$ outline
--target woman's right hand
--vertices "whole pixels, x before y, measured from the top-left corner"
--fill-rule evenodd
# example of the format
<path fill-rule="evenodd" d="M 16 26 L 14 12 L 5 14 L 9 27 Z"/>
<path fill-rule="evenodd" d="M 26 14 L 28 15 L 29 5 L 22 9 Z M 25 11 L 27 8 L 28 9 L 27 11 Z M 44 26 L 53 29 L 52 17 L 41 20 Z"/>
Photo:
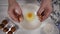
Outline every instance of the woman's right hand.
<path fill-rule="evenodd" d="M 8 0 L 9 3 L 8 6 L 9 4 L 8 9 L 8 13 L 11 18 L 15 21 L 19 21 L 18 22 L 23 20 L 22 10 L 21 9 L 17 2 L 14 0 Z"/>

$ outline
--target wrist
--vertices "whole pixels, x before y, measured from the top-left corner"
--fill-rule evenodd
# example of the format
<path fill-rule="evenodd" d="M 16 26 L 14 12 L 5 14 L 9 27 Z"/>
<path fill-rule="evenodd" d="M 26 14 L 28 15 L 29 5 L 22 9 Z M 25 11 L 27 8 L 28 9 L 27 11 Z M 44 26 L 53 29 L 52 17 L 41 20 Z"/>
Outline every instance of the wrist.
<path fill-rule="evenodd" d="M 52 2 L 52 0 L 41 0 L 41 4 L 45 3 L 46 4 L 51 4 Z"/>
<path fill-rule="evenodd" d="M 12 4 L 16 3 L 16 0 L 8 0 L 8 4 L 10 5 L 14 5 Z"/>
<path fill-rule="evenodd" d="M 43 2 L 52 2 L 52 0 L 40 0 Z"/>

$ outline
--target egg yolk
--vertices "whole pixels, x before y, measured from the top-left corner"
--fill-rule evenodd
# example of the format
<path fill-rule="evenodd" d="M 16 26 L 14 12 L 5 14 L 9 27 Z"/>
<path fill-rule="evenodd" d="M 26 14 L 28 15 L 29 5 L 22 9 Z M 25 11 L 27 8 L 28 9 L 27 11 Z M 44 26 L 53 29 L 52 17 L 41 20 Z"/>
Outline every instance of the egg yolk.
<path fill-rule="evenodd" d="M 34 18 L 34 14 L 31 12 L 30 12 L 26 14 L 26 18 L 28 21 L 32 21 Z"/>
<path fill-rule="evenodd" d="M 26 16 L 28 16 L 28 18 L 32 18 L 32 13 L 30 13 Z"/>

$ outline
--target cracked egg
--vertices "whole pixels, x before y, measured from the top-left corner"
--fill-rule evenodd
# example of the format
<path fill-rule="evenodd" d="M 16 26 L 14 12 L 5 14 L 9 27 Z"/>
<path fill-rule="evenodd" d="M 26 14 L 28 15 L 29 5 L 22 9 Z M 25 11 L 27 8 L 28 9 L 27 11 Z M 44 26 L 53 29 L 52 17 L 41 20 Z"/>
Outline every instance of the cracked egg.
<path fill-rule="evenodd" d="M 28 5 L 23 6 L 23 13 L 22 11 L 24 19 L 22 23 L 21 21 L 20 25 L 23 27 L 21 28 L 29 29 L 33 29 L 38 28 L 41 24 L 39 19 L 38 18 L 37 13 L 36 15 L 38 8 L 35 4 L 34 6 L 30 4 L 26 4 Z M 30 7 L 30 8 L 29 9 L 29 7 Z M 32 8 L 33 8 L 33 9 L 32 10 Z"/>
<path fill-rule="evenodd" d="M 34 21 L 32 20 L 36 17 L 35 16 L 32 12 L 28 12 L 25 16 L 26 20 L 29 21 Z"/>

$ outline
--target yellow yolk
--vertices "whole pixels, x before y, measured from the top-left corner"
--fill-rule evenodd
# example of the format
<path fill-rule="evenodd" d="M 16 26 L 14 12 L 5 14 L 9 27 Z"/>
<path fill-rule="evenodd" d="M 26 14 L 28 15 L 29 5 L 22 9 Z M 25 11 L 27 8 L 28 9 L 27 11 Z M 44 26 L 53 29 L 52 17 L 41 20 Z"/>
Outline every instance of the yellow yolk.
<path fill-rule="evenodd" d="M 26 16 L 29 18 L 32 18 L 32 13 L 30 13 Z"/>
<path fill-rule="evenodd" d="M 34 14 L 31 12 L 30 12 L 26 14 L 26 18 L 28 21 L 32 21 L 34 18 Z"/>

